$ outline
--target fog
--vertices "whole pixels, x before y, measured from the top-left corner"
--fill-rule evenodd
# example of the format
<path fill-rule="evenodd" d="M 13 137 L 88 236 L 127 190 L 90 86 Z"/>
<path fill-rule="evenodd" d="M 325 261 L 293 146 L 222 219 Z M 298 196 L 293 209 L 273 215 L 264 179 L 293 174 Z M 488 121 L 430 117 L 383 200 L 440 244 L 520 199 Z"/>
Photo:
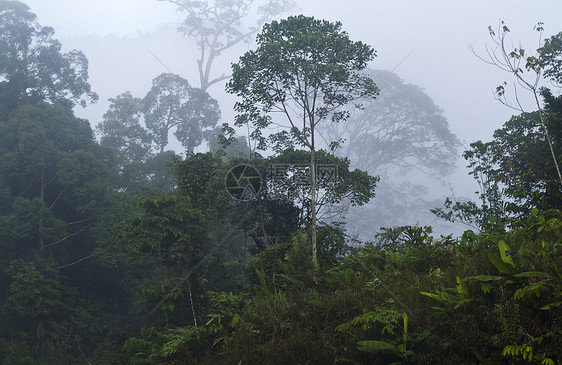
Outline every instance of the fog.
<path fill-rule="evenodd" d="M 485 55 L 485 45 L 490 43 L 488 26 L 497 27 L 501 18 L 509 26 L 514 44 L 520 41 L 522 46 L 534 49 L 538 47 L 538 34 L 532 27 L 539 21 L 544 23 L 544 37 L 554 34 L 562 29 L 560 18 L 562 3 L 555 1 L 382 1 L 353 0 L 349 1 L 309 1 L 299 0 L 297 9 L 286 14 L 303 14 L 340 22 L 353 40 L 360 40 L 373 46 L 378 53 L 370 68 L 393 71 L 405 82 L 420 86 L 443 111 L 453 132 L 462 143 L 457 156 L 457 169 L 444 180 L 429 182 L 431 197 L 442 199 L 450 195 L 472 197 L 477 187 L 468 174 L 460 154 L 474 140 L 491 140 L 494 130 L 501 127 L 514 112 L 494 99 L 494 88 L 503 81 L 511 81 L 510 76 L 478 59 L 468 48 L 471 44 L 479 54 Z M 182 18 L 173 5 L 165 1 L 143 0 L 95 1 L 29 0 L 25 2 L 37 16 L 40 24 L 53 27 L 65 50 L 80 49 L 85 53 L 89 61 L 90 82 L 93 90 L 99 94 L 99 102 L 84 109 L 75 108 L 78 116 L 88 119 L 93 127 L 99 123 L 108 105 L 107 100 L 128 90 L 135 96 L 143 97 L 149 89 L 153 78 L 164 72 L 173 72 L 185 77 L 193 86 L 199 86 L 196 67 L 197 51 L 193 40 L 184 36 L 177 30 Z M 207 91 L 220 102 L 223 122 L 232 122 L 234 115 L 232 108 L 236 98 L 224 92 L 224 82 L 213 86 Z M 252 48 L 251 43 L 226 52 L 213 66 L 217 75 L 228 71 L 230 63 L 245 51 Z M 533 111 L 531 95 L 521 94 L 523 105 Z M 181 148 L 178 143 L 174 149 L 181 153 Z"/>

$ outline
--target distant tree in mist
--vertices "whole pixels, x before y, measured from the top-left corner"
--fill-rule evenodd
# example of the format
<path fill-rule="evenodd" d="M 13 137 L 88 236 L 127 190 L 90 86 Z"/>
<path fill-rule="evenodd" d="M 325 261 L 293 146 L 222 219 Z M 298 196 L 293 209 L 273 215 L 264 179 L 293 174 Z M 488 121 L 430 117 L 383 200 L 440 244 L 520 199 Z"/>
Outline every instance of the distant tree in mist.
<path fill-rule="evenodd" d="M 454 160 L 459 142 L 455 135 L 450 130 L 447 120 L 442 112 L 422 89 L 414 85 L 406 84 L 395 74 L 379 70 L 367 70 L 367 75 L 377 82 L 381 92 L 377 98 L 363 102 L 362 109 L 355 108 L 350 111 L 350 116 L 346 123 L 325 124 L 319 128 L 319 134 L 328 145 L 331 141 L 340 141 L 337 154 L 351 159 L 354 164 L 372 174 L 380 174 L 386 168 L 393 167 L 421 169 L 440 176 L 450 173 L 454 166 Z"/>
<path fill-rule="evenodd" d="M 189 152 L 193 152 L 194 148 L 202 143 L 204 131 L 214 128 L 220 118 L 220 111 L 218 102 L 201 89 L 193 88 L 189 85 L 188 81 L 176 74 L 164 73 L 154 79 L 152 88 L 144 98 L 144 112 L 146 125 L 152 134 L 159 151 L 163 152 L 168 143 L 169 132 L 175 128 L 174 134 L 178 140 Z"/>
<path fill-rule="evenodd" d="M 151 143 L 152 137 L 145 128 L 141 127 L 141 123 L 144 108 L 142 99 L 133 96 L 128 91 L 113 98 L 109 99 L 110 105 L 108 110 L 103 116 L 103 121 L 97 126 L 97 130 L 100 135 L 100 145 L 109 147 L 118 154 L 119 160 L 123 163 L 130 163 L 134 161 L 143 161 L 151 154 Z"/>
<path fill-rule="evenodd" d="M 75 50 L 65 53 L 61 53 L 61 45 L 59 41 L 53 38 L 54 30 L 50 27 L 43 27 L 37 23 L 36 17 L 25 4 L 15 1 L 0 1 L 0 114 L 6 116 L 9 111 L 21 104 L 24 99 L 42 100 L 55 104 L 61 104 L 71 107 L 77 104 L 85 106 L 87 101 L 95 101 L 98 97 L 91 89 L 88 83 L 88 61 L 82 52 Z"/>
<path fill-rule="evenodd" d="M 319 128 L 319 133 L 327 147 L 332 141 L 338 141 L 335 153 L 339 156 L 349 158 L 355 167 L 381 177 L 377 190 L 377 198 L 362 207 L 351 209 L 347 215 L 342 215 L 351 224 L 348 228 L 366 238 L 371 238 L 381 227 L 416 223 L 428 219 L 436 219 L 428 212 L 436 203 L 430 203 L 424 197 L 429 190 L 419 182 L 419 174 L 424 174 L 435 182 L 453 171 L 457 157 L 458 139 L 450 130 L 447 120 L 442 111 L 420 87 L 405 83 L 395 74 L 386 71 L 369 69 L 365 71 L 376 82 L 380 89 L 380 93 L 377 99 L 364 101 L 361 109 L 356 108 L 349 110 L 350 116 L 346 123 L 326 124 Z"/>
<path fill-rule="evenodd" d="M 216 129 L 210 136 L 209 141 L 209 151 L 213 153 L 219 153 L 220 150 L 225 156 L 225 158 L 236 157 L 241 158 L 245 158 L 249 159 L 251 155 L 251 149 L 245 136 L 238 136 L 233 139 L 228 145 L 222 146 L 219 136 L 221 133 L 220 129 Z"/>
<path fill-rule="evenodd" d="M 208 1 L 186 0 L 158 0 L 167 1 L 178 6 L 178 11 L 184 13 L 185 17 L 179 30 L 189 37 L 194 38 L 200 51 L 197 61 L 201 89 L 205 91 L 215 83 L 228 79 L 230 75 L 223 73 L 219 76 L 214 75 L 212 71 L 213 63 L 222 53 L 243 42 L 249 42 L 251 38 L 259 29 L 261 25 L 270 20 L 284 11 L 294 8 L 294 0 L 216 0 Z M 254 18 L 254 25 L 246 25 L 243 21 L 249 21 Z"/>
<path fill-rule="evenodd" d="M 187 100 L 181 111 L 182 122 L 178 125 L 174 134 L 178 140 L 187 151 L 191 152 L 207 138 L 206 133 L 216 126 L 219 120 L 221 115 L 218 102 L 214 99 L 206 92 L 198 88 L 191 88 L 189 100 Z"/>

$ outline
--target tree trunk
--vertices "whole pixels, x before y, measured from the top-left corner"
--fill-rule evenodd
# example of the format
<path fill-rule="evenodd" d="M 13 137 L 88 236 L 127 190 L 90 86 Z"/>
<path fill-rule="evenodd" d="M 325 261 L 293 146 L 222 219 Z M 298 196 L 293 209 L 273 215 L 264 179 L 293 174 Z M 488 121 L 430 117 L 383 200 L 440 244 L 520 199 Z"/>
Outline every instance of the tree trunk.
<path fill-rule="evenodd" d="M 187 280 L 189 296 L 191 309 L 192 314 L 193 318 L 194 326 L 198 326 L 197 321 L 194 304 L 191 287 L 189 279 Z"/>
<path fill-rule="evenodd" d="M 318 266 L 317 253 L 316 220 L 316 182 L 315 159 L 314 132 L 314 124 L 312 121 L 311 126 L 311 160 L 310 164 L 311 172 L 311 227 L 312 255 L 312 259 L 314 267 L 317 268 Z"/>
<path fill-rule="evenodd" d="M 243 288 L 247 287 L 246 286 L 245 275 L 245 271 L 247 252 L 247 245 L 248 237 L 247 232 L 244 231 L 244 243 L 243 254 L 242 273 L 242 278 Z"/>
<path fill-rule="evenodd" d="M 163 268 L 163 263 L 161 251 L 161 245 L 159 242 L 158 246 L 158 250 L 159 268 L 159 272 L 160 286 L 162 295 L 165 295 L 165 291 L 164 282 L 163 277 L 164 279 Z M 164 310 L 165 320 L 166 326 L 170 325 L 169 324 L 167 309 Z"/>
<path fill-rule="evenodd" d="M 42 229 L 44 224 L 43 219 L 43 213 L 41 213 L 39 224 L 39 252 L 42 253 L 44 249 L 45 244 L 44 241 L 42 234 Z M 44 174 L 44 168 L 42 168 L 41 173 L 40 192 L 40 196 L 41 202 L 44 202 L 45 186 L 46 186 Z"/>

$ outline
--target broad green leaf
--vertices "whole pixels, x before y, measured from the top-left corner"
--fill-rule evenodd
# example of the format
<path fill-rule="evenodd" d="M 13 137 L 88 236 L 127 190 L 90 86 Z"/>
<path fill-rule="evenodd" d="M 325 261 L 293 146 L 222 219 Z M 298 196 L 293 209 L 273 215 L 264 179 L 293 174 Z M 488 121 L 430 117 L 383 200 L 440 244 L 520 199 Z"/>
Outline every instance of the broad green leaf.
<path fill-rule="evenodd" d="M 475 280 L 483 282 L 494 281 L 499 281 L 503 280 L 503 277 L 499 276 L 485 275 L 480 275 L 476 276 L 473 276 L 466 278 L 469 279 Z"/>
<path fill-rule="evenodd" d="M 505 263 L 498 257 L 492 254 L 488 254 L 488 256 L 493 265 L 495 266 L 500 273 L 505 274 L 512 274 L 514 271 L 514 267 L 509 265 Z"/>
<path fill-rule="evenodd" d="M 515 265 L 512 260 L 511 256 L 511 252 L 506 242 L 502 240 L 501 239 L 498 243 L 498 247 L 500 252 L 501 258 L 503 262 L 514 267 Z"/>
<path fill-rule="evenodd" d="M 525 272 L 513 275 L 516 277 L 534 277 L 551 278 L 551 276 L 543 272 L 532 271 L 528 272 Z"/>
<path fill-rule="evenodd" d="M 404 347 L 406 346 L 408 333 L 408 317 L 406 313 L 404 311 L 403 315 L 404 329 L 403 337 L 404 341 Z M 404 349 L 403 353 L 405 351 L 405 347 Z"/>
<path fill-rule="evenodd" d="M 458 276 L 456 277 L 457 283 L 457 292 L 461 295 L 468 295 L 469 293 L 468 287 L 463 279 L 462 279 Z"/>
<path fill-rule="evenodd" d="M 367 341 L 360 341 L 356 344 L 358 344 L 357 349 L 361 351 L 369 352 L 374 353 L 386 352 L 391 351 L 400 354 L 396 346 L 388 342 L 372 340 Z"/>
<path fill-rule="evenodd" d="M 425 292 L 420 292 L 420 294 L 427 296 L 431 298 L 440 302 L 444 302 L 443 298 L 440 296 L 436 294 Z"/>

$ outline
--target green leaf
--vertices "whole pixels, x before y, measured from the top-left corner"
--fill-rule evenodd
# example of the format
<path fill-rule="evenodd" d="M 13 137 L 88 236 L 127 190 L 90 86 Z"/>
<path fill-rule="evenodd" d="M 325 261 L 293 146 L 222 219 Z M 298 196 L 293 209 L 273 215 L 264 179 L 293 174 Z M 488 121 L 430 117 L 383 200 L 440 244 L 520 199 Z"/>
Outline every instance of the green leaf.
<path fill-rule="evenodd" d="M 514 271 L 514 267 L 511 266 L 505 263 L 498 257 L 492 254 L 488 254 L 489 259 L 499 272 L 503 274 L 512 274 Z"/>
<path fill-rule="evenodd" d="M 440 296 L 436 294 L 425 292 L 420 292 L 420 294 L 427 296 L 431 298 L 440 302 L 444 302 L 441 296 Z"/>
<path fill-rule="evenodd" d="M 511 252 L 506 242 L 502 240 L 501 239 L 498 243 L 498 247 L 500 252 L 501 258 L 503 262 L 514 267 L 515 265 L 512 260 L 511 256 Z"/>
<path fill-rule="evenodd" d="M 503 277 L 499 276 L 485 275 L 480 275 L 476 276 L 472 276 L 467 278 L 468 279 L 475 280 L 483 282 L 494 281 L 499 281 L 503 280 Z"/>
<path fill-rule="evenodd" d="M 406 348 L 405 348 L 406 346 L 408 334 L 408 317 L 406 313 L 404 311 L 403 315 L 404 329 L 403 337 L 404 343 L 404 351 L 401 352 L 404 352 Z"/>
<path fill-rule="evenodd" d="M 361 351 L 373 353 L 389 352 L 390 351 L 395 353 L 400 354 L 400 353 L 396 346 L 388 342 L 372 340 L 366 341 L 360 341 L 356 344 L 358 344 L 357 349 Z"/>
<path fill-rule="evenodd" d="M 534 277 L 551 278 L 551 276 L 543 272 L 531 271 L 529 272 L 524 272 L 517 274 L 514 275 L 514 277 Z"/>
<path fill-rule="evenodd" d="M 559 302 L 554 302 L 546 305 L 542 307 L 541 306 L 541 310 L 549 310 L 555 307 L 558 307 L 562 305 L 562 301 L 557 301 Z"/>
<path fill-rule="evenodd" d="M 457 285 L 457 292 L 461 295 L 468 295 L 469 293 L 468 287 L 463 279 L 462 279 L 458 276 L 456 277 Z"/>

